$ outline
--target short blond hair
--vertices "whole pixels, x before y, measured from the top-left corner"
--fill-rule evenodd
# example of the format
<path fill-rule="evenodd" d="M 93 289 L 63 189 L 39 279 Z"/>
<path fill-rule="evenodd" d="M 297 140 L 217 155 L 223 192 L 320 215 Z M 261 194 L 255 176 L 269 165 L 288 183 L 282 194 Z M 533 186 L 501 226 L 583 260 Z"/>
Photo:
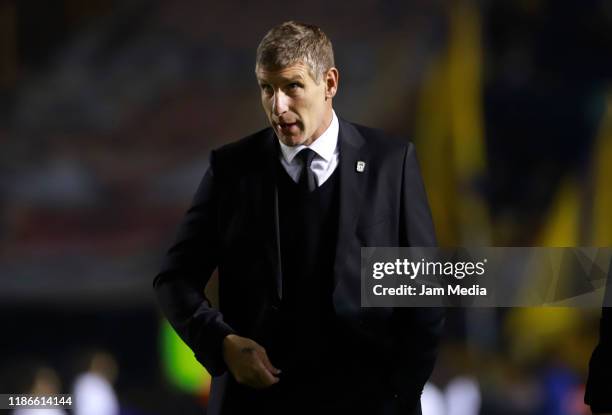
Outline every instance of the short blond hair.
<path fill-rule="evenodd" d="M 305 64 L 309 69 L 314 80 L 318 84 L 329 69 L 335 66 L 332 43 L 323 31 L 315 25 L 291 21 L 287 21 L 271 29 L 264 37 L 257 48 L 256 63 L 256 71 L 258 67 L 270 70 L 278 70 L 299 63 Z"/>

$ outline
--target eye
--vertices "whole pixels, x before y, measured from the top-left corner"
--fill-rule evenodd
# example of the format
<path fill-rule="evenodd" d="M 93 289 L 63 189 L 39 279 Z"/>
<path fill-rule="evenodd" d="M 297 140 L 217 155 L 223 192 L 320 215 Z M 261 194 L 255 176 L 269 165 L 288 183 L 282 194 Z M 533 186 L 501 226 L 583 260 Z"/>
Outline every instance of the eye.
<path fill-rule="evenodd" d="M 287 84 L 284 88 L 284 89 L 286 93 L 294 96 L 300 94 L 300 92 L 303 88 L 303 84 L 302 84 L 298 82 L 294 82 Z"/>
<path fill-rule="evenodd" d="M 271 94 L 272 93 L 272 89 L 270 85 L 266 84 L 260 84 L 261 91 L 267 94 Z"/>

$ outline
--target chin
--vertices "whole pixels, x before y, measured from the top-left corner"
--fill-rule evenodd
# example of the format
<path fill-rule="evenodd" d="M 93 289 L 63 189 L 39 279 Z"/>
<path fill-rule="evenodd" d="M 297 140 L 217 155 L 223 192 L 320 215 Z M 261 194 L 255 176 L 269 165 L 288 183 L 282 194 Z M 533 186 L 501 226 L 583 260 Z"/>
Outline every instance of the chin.
<path fill-rule="evenodd" d="M 288 136 L 290 137 L 285 136 L 281 136 L 280 139 L 284 144 L 293 147 L 298 146 L 305 143 L 306 141 L 303 136 L 299 135 L 301 136 Z"/>

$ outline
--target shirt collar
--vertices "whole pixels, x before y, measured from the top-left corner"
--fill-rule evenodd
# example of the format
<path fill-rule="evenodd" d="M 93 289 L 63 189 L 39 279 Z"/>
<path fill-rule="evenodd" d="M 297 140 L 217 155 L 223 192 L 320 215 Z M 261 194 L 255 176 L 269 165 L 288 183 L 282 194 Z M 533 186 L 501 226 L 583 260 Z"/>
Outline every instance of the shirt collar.
<path fill-rule="evenodd" d="M 291 163 L 297 154 L 304 148 L 308 147 L 314 151 L 322 158 L 326 161 L 330 161 L 333 155 L 337 145 L 339 129 L 339 123 L 335 111 L 332 110 L 332 120 L 329 126 L 322 135 L 315 140 L 310 146 L 301 145 L 297 146 L 287 146 L 279 140 L 282 154 L 283 157 L 287 163 Z"/>

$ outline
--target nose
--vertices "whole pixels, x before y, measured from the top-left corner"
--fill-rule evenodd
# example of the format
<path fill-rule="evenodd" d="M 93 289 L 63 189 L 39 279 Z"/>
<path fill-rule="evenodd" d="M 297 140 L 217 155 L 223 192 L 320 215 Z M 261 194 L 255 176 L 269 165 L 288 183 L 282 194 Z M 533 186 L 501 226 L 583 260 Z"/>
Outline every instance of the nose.
<path fill-rule="evenodd" d="M 288 101 L 289 97 L 282 91 L 275 91 L 272 101 L 272 110 L 273 114 L 278 116 L 282 114 L 288 110 Z"/>

